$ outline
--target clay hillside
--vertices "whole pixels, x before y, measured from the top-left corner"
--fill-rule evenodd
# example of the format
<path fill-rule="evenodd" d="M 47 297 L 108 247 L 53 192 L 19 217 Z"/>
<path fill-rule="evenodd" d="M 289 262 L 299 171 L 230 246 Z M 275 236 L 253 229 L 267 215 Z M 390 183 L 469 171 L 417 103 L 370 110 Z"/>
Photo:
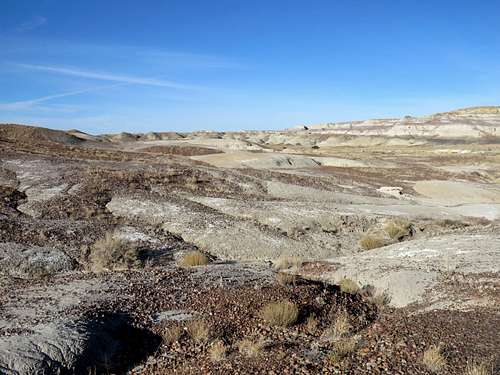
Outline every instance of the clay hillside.
<path fill-rule="evenodd" d="M 500 107 L 476 107 L 422 117 L 308 125 L 280 131 L 123 133 L 92 135 L 76 130 L 64 131 L 12 124 L 0 124 L 0 373 L 12 375 L 87 374 L 485 374 L 500 374 Z"/>

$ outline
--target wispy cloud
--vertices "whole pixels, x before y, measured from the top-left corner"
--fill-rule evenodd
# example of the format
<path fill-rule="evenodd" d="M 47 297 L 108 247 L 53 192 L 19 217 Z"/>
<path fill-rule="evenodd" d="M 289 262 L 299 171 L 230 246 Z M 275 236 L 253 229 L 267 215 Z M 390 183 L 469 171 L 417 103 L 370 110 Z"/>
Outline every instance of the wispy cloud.
<path fill-rule="evenodd" d="M 198 54 L 181 52 L 139 48 L 129 47 L 121 47 L 123 48 L 127 48 L 133 51 L 137 57 L 151 63 L 162 64 L 168 66 L 187 68 L 212 69 L 247 69 L 248 66 L 223 56 L 210 55 L 204 54 Z"/>
<path fill-rule="evenodd" d="M 95 72 L 73 68 L 68 68 L 52 66 L 25 64 L 15 64 L 18 66 L 26 69 L 44 71 L 53 73 L 80 77 L 85 78 L 108 81 L 142 85 L 164 87 L 169 88 L 189 90 L 199 90 L 201 87 L 183 84 L 171 81 L 162 80 L 153 78 L 140 77 L 134 76 L 109 74 L 107 73 Z"/>
<path fill-rule="evenodd" d="M 84 43 L 71 41 L 48 39 L 39 37 L 33 38 L 19 35 L 15 36 L 0 36 L 1 53 L 14 61 L 21 54 L 23 58 L 30 57 L 34 60 L 23 60 L 29 63 L 45 64 L 39 59 L 48 53 L 61 61 L 67 61 L 70 68 L 73 61 L 85 61 L 90 56 L 107 67 L 112 66 L 120 66 L 124 61 L 131 62 L 138 66 L 147 66 L 149 71 L 169 71 L 173 73 L 188 69 L 195 72 L 211 73 L 221 70 L 250 70 L 254 68 L 249 64 L 229 56 L 205 53 L 198 53 L 190 51 L 183 51 L 133 45 Z M 156 73 L 148 73 L 156 76 Z"/>
<path fill-rule="evenodd" d="M 25 32 L 33 30 L 43 26 L 48 23 L 46 22 L 48 21 L 46 17 L 39 16 L 35 16 L 35 17 L 19 25 L 15 30 L 18 32 Z"/>
<path fill-rule="evenodd" d="M 51 100 L 61 98 L 73 96 L 96 91 L 102 90 L 119 86 L 124 85 L 124 83 L 112 85 L 97 87 L 81 90 L 71 91 L 63 93 L 45 96 L 34 99 L 22 101 L 18 101 L 9 103 L 0 103 L 0 110 L 4 110 L 15 111 L 32 109 L 36 107 L 40 104 Z"/>

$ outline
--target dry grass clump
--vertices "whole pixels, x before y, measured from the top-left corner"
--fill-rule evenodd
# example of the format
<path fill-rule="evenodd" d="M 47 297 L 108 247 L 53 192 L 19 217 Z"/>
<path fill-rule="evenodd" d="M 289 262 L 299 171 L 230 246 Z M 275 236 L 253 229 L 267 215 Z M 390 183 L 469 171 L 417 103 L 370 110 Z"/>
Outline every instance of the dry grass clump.
<path fill-rule="evenodd" d="M 359 241 L 359 244 L 361 248 L 365 250 L 369 250 L 381 247 L 386 245 L 388 243 L 387 242 L 381 235 L 371 234 L 368 233 L 363 235 Z"/>
<path fill-rule="evenodd" d="M 376 288 L 372 285 L 368 284 L 362 287 L 360 291 L 361 296 L 367 301 L 372 303 L 376 305 L 379 309 L 383 308 L 390 303 L 391 297 L 387 291 L 378 292 Z"/>
<path fill-rule="evenodd" d="M 275 269 L 280 270 L 294 268 L 299 268 L 301 267 L 303 263 L 303 259 L 300 257 L 294 256 L 292 257 L 281 257 L 279 258 L 274 261 L 274 265 Z"/>
<path fill-rule="evenodd" d="M 327 328 L 323 334 L 323 337 L 330 341 L 335 341 L 347 336 L 351 332 L 352 326 L 350 323 L 348 314 L 344 310 L 337 315 L 337 316 L 334 322 L 331 326 Z"/>
<path fill-rule="evenodd" d="M 270 303 L 264 306 L 261 312 L 262 318 L 267 322 L 272 325 L 286 327 L 291 325 L 295 323 L 298 317 L 298 307 L 293 303 L 289 301 L 282 301 L 278 302 Z"/>
<path fill-rule="evenodd" d="M 351 353 L 355 351 L 359 341 L 359 337 L 355 336 L 353 336 L 348 338 L 344 338 L 335 342 L 334 347 L 335 352 L 342 356 L 344 356 Z"/>
<path fill-rule="evenodd" d="M 305 325 L 306 329 L 309 334 L 313 334 L 316 332 L 318 325 L 318 320 L 314 315 L 310 315 L 307 319 Z"/>
<path fill-rule="evenodd" d="M 198 190 L 199 186 L 200 186 L 199 184 L 201 181 L 195 176 L 190 176 L 185 179 L 184 186 L 189 189 L 192 190 Z"/>
<path fill-rule="evenodd" d="M 207 265 L 209 263 L 209 259 L 206 255 L 199 251 L 191 251 L 183 256 L 180 261 L 181 265 L 190 267 L 195 266 Z"/>
<path fill-rule="evenodd" d="M 486 363 L 474 364 L 476 363 L 469 363 L 466 368 L 464 375 L 489 375 L 493 374 L 489 367 Z"/>
<path fill-rule="evenodd" d="M 468 223 L 457 220 L 449 219 L 444 219 L 440 220 L 437 220 L 433 222 L 436 225 L 444 228 L 457 229 L 464 228 L 470 226 L 470 224 Z"/>
<path fill-rule="evenodd" d="M 342 292 L 347 293 L 354 294 L 358 292 L 359 292 L 360 288 L 359 284 L 353 280 L 349 278 L 344 278 L 340 280 L 339 285 L 340 288 Z"/>
<path fill-rule="evenodd" d="M 209 356 L 210 358 L 213 362 L 217 362 L 221 361 L 226 358 L 228 349 L 222 340 L 217 340 L 212 343 L 212 344 L 208 352 L 209 352 Z"/>
<path fill-rule="evenodd" d="M 127 269 L 140 266 L 139 253 L 137 246 L 120 238 L 116 237 L 113 233 L 109 232 L 104 236 L 106 237 L 96 241 L 90 248 L 89 259 L 89 268 L 95 272 L 100 272 L 106 270 L 114 270 Z"/>
<path fill-rule="evenodd" d="M 386 223 L 383 228 L 386 233 L 388 234 L 391 239 L 399 239 L 410 234 L 411 224 L 408 220 L 404 219 L 395 219 L 387 222 Z"/>
<path fill-rule="evenodd" d="M 280 272 L 276 274 L 276 279 L 279 284 L 283 286 L 294 285 L 295 285 L 298 278 L 296 275 L 284 272 Z"/>
<path fill-rule="evenodd" d="M 210 338 L 211 333 L 210 328 L 206 322 L 202 320 L 191 320 L 186 326 L 186 330 L 189 336 L 193 339 L 198 342 L 207 342 Z"/>
<path fill-rule="evenodd" d="M 382 308 L 388 305 L 391 301 L 391 297 L 386 291 L 382 291 L 384 292 L 376 294 L 375 295 L 369 298 L 369 300 L 380 308 Z"/>
<path fill-rule="evenodd" d="M 333 343 L 333 348 L 329 356 L 330 361 L 335 363 L 338 362 L 348 355 L 356 351 L 357 346 L 359 341 L 359 336 L 351 336 L 353 337 L 343 338 L 338 340 Z"/>
<path fill-rule="evenodd" d="M 238 349 L 240 353 L 248 357 L 255 357 L 259 355 L 265 347 L 266 346 L 266 342 L 261 338 L 257 340 L 245 339 L 240 340 L 237 344 Z"/>
<path fill-rule="evenodd" d="M 171 345 L 176 342 L 178 342 L 181 337 L 183 333 L 183 328 L 181 325 L 177 324 L 170 327 L 165 328 L 161 333 L 162 339 L 164 344 L 167 345 Z"/>
<path fill-rule="evenodd" d="M 440 346 L 432 345 L 424 352 L 422 360 L 423 364 L 431 371 L 435 373 L 438 373 L 444 370 L 447 364 L 446 358 L 442 354 Z"/>

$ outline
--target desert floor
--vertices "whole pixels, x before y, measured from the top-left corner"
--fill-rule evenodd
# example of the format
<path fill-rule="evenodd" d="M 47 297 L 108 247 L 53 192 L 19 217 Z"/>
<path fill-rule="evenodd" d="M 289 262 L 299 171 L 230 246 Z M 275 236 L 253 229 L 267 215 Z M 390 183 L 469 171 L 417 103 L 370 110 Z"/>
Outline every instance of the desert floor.
<path fill-rule="evenodd" d="M 0 126 L 0 372 L 8 374 L 420 374 L 497 374 L 500 369 L 500 139 L 493 137 L 455 138 L 333 134 L 320 130 L 293 130 L 278 132 L 128 134 L 97 136 L 13 125 Z"/>

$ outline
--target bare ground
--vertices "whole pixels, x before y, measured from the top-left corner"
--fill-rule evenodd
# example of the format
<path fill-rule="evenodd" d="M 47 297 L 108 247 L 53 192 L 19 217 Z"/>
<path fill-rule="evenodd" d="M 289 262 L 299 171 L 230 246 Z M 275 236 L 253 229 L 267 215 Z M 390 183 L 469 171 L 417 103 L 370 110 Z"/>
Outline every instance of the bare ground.
<path fill-rule="evenodd" d="M 427 141 L 415 146 L 367 145 L 361 148 L 327 146 L 325 135 L 317 136 L 319 148 L 315 148 L 306 134 L 206 134 L 154 136 L 150 147 L 144 136 L 126 137 L 127 141 L 108 137 L 84 137 L 80 134 L 4 125 L 0 127 L 0 241 L 3 247 L 0 286 L 0 371 L 16 374 L 88 373 L 181 374 L 286 373 L 431 374 L 422 362 L 422 353 L 432 345 L 440 345 L 447 362 L 442 374 L 462 374 L 470 362 L 487 362 L 493 374 L 500 369 L 499 313 L 498 220 L 500 150 L 496 142 Z M 396 308 L 374 304 L 373 293 L 381 293 L 384 287 L 348 294 L 339 289 L 338 265 L 343 263 L 348 277 L 363 284 L 376 284 L 378 270 L 397 261 L 399 269 L 415 265 L 423 275 L 438 275 L 418 302 Z M 95 273 L 88 271 L 89 251 L 107 233 L 112 233 L 138 248 L 138 263 L 131 269 Z M 185 328 L 190 321 L 174 322 L 158 318 L 170 311 L 182 311 L 208 324 L 211 336 L 204 343 L 191 339 L 185 330 L 174 343 L 162 342 L 161 333 L 176 323 Z M 287 329 L 266 325 L 259 312 L 267 302 L 290 300 L 299 307 L 298 321 Z M 356 346 L 342 357 L 332 355 L 338 342 L 325 340 L 324 332 L 344 310 L 352 327 L 346 337 L 356 337 Z M 286 255 L 305 258 L 308 262 L 293 272 L 305 277 L 286 287 L 278 283 L 271 261 Z M 184 268 L 177 265 L 179 257 L 199 248 L 213 260 L 208 266 Z M 360 246 L 359 239 L 366 234 L 384 235 L 386 246 L 371 253 Z M 256 357 L 248 357 L 238 350 L 238 342 L 245 338 L 264 341 Z M 409 223 L 407 232 L 392 239 L 383 231 L 388 221 L 403 219 Z M 405 282 L 394 278 L 388 291 L 401 294 L 426 280 L 425 276 Z M 71 258 L 72 268 L 52 274 L 47 272 L 55 254 Z M 456 255 L 442 263 L 423 257 L 444 248 L 439 240 L 454 248 Z M 211 344 L 221 339 L 227 354 L 219 362 L 210 357 Z M 467 259 L 468 244 L 477 235 L 485 250 Z M 243 148 L 244 154 L 227 168 L 216 164 Z M 381 192 L 380 187 L 399 187 L 402 194 L 390 195 Z M 364 265 L 376 258 L 373 269 L 348 266 L 357 260 Z M 313 158 L 329 158 L 336 166 L 319 165 Z M 312 331 L 305 322 L 312 314 L 318 322 Z M 29 276 L 19 276 L 18 268 L 37 270 Z M 90 350 L 98 342 L 108 342 L 106 348 Z M 258 163 L 246 162 L 256 152 Z M 445 192 L 453 187 L 453 202 Z M 489 262 L 488 272 L 479 266 Z"/>

